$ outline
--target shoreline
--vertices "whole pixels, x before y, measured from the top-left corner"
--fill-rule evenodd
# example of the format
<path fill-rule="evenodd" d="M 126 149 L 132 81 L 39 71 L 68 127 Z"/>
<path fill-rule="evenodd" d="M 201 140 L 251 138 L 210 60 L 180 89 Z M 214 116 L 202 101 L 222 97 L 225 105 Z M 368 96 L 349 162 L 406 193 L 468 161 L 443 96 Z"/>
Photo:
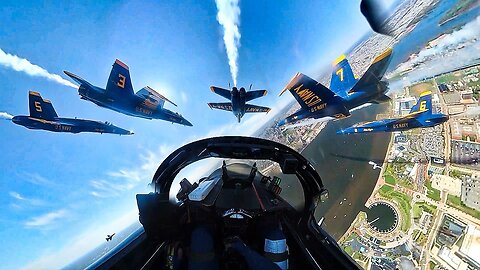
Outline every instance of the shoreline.
<path fill-rule="evenodd" d="M 373 189 L 364 206 L 366 207 L 372 203 L 375 199 L 376 194 L 380 188 L 382 186 L 386 183 L 385 182 L 383 175 L 388 162 L 384 162 L 382 166 L 374 188 Z M 359 218 L 362 212 L 361 210 L 357 215 L 352 223 L 344 234 L 340 237 L 338 241 L 339 243 L 343 242 L 348 235 L 352 233 L 355 227 L 354 225 L 355 225 Z M 394 136 L 393 132 L 390 137 L 390 141 L 388 146 L 387 149 L 385 157 L 390 153 L 392 145 L 393 145 L 393 134 Z"/>

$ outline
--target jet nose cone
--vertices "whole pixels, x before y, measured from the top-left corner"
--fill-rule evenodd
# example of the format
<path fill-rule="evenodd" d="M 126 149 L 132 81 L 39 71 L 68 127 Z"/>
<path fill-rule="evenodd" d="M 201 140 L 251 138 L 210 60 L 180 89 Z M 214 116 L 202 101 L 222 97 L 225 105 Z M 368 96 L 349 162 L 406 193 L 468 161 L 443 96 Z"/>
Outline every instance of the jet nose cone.
<path fill-rule="evenodd" d="M 342 128 L 341 130 L 337 130 L 336 133 L 336 134 L 340 134 L 340 135 L 345 133 L 345 132 Z"/>
<path fill-rule="evenodd" d="M 189 121 L 184 118 L 183 118 L 181 122 L 181 124 L 185 125 L 186 126 L 193 126 L 193 124 L 189 122 Z"/>

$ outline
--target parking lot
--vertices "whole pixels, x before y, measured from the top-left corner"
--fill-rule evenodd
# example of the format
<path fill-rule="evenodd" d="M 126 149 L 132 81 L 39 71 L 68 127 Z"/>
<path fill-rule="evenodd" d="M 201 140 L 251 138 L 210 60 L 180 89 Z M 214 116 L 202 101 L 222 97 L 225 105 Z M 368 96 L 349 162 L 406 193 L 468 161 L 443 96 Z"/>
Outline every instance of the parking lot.
<path fill-rule="evenodd" d="M 477 169 L 480 168 L 479 164 L 480 156 L 480 143 L 475 143 L 462 141 L 452 140 L 452 147 L 451 162 L 457 164 L 463 165 Z"/>

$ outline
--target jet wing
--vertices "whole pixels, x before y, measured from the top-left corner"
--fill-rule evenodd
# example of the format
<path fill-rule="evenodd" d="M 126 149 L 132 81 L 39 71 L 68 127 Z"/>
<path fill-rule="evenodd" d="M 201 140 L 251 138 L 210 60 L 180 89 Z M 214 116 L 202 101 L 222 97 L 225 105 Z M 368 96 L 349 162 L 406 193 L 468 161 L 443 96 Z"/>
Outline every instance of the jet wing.
<path fill-rule="evenodd" d="M 228 103 L 208 103 L 209 107 L 212 109 L 218 109 L 228 111 L 232 111 L 232 104 L 227 102 Z"/>
<path fill-rule="evenodd" d="M 332 101 L 335 95 L 332 91 L 324 86 L 313 79 L 301 73 L 297 73 L 290 81 L 287 85 L 282 91 L 279 96 L 283 94 L 288 89 L 300 105 L 304 110 L 308 110 L 312 112 L 316 111 L 321 110 L 326 107 L 326 103 Z"/>
<path fill-rule="evenodd" d="M 155 91 L 155 90 L 148 86 L 146 86 L 137 92 L 136 95 L 137 95 L 146 99 L 149 99 L 152 103 L 159 104 L 162 102 L 160 101 L 166 101 L 174 105 L 174 106 L 178 106 L 177 105 L 162 95 Z"/>
<path fill-rule="evenodd" d="M 390 62 L 392 53 L 392 49 L 390 48 L 375 58 L 371 65 L 357 83 L 353 87 L 349 92 L 351 93 L 356 92 L 362 91 L 362 89 L 365 89 L 372 85 L 377 84 L 382 78 L 385 73 L 388 66 Z"/>
<path fill-rule="evenodd" d="M 68 71 L 64 71 L 64 73 L 74 80 L 76 82 L 80 84 L 80 85 L 85 84 L 83 85 L 87 85 L 91 87 L 95 87 L 88 82 L 79 76 Z"/>
<path fill-rule="evenodd" d="M 259 106 L 255 105 L 245 104 L 245 112 L 248 113 L 266 112 L 267 114 L 271 109 L 271 108 Z"/>
<path fill-rule="evenodd" d="M 212 92 L 213 92 L 229 100 L 231 100 L 231 91 L 226 89 L 221 88 L 213 86 L 210 87 L 210 88 Z"/>
<path fill-rule="evenodd" d="M 246 93 L 245 102 L 247 102 L 260 97 L 267 95 L 268 91 L 266 90 L 255 90 L 253 91 L 249 91 Z"/>

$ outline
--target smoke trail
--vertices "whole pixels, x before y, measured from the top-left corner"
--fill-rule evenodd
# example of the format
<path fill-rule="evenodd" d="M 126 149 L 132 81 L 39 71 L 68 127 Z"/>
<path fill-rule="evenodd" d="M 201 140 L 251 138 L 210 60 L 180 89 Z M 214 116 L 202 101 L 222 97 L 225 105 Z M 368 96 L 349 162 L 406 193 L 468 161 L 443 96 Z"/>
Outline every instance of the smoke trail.
<path fill-rule="evenodd" d="M 54 82 L 77 89 L 78 86 L 56 74 L 52 74 L 43 68 L 39 66 L 35 65 L 31 63 L 26 59 L 21 58 L 15 55 L 9 54 L 0 49 L 0 65 L 10 68 L 16 71 L 24 72 L 28 75 L 36 77 L 42 77 Z"/>
<path fill-rule="evenodd" d="M 238 5 L 239 0 L 215 0 L 218 11 L 217 16 L 217 20 L 219 24 L 223 26 L 224 30 L 224 34 L 223 38 L 226 49 L 229 62 L 230 70 L 232 77 L 234 85 L 236 85 L 237 81 L 238 66 L 237 65 L 238 52 L 238 48 L 240 44 L 240 37 L 241 37 L 238 26 L 240 19 L 240 9 Z"/>
<path fill-rule="evenodd" d="M 13 117 L 14 116 L 6 112 L 0 112 L 0 119 L 11 120 Z"/>

